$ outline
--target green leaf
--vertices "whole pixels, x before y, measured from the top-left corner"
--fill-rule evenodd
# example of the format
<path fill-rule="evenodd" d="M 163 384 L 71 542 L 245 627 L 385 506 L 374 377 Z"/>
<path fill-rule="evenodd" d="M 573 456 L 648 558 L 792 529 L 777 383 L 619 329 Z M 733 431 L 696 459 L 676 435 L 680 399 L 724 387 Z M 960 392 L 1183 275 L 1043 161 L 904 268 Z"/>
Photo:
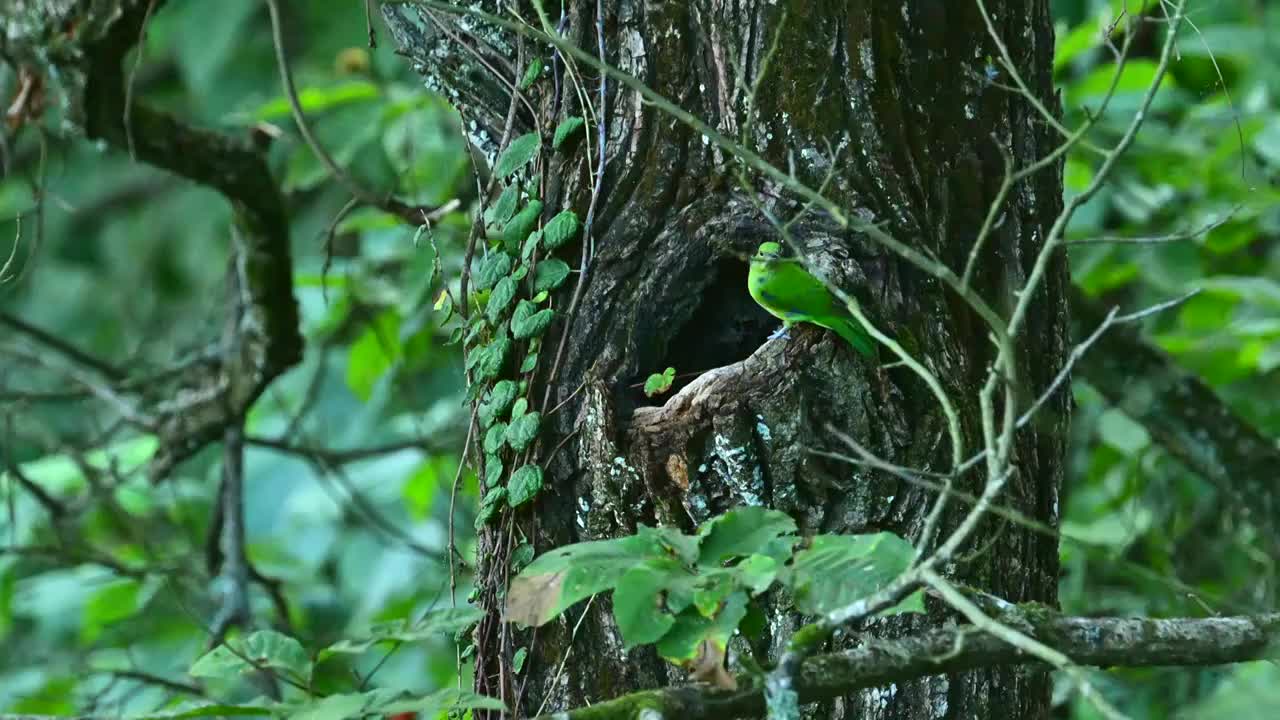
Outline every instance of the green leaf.
<path fill-rule="evenodd" d="M 529 64 L 518 86 L 520 90 L 527 90 L 539 78 L 543 68 L 543 63 L 540 57 L 535 56 Z"/>
<path fill-rule="evenodd" d="M 511 560 L 511 565 L 514 571 L 518 572 L 530 563 L 534 556 L 534 550 L 532 545 L 527 542 L 523 542 L 512 551 Z"/>
<path fill-rule="evenodd" d="M 287 717 L 293 720 L 345 720 L 349 718 L 362 718 L 379 710 L 400 693 L 383 687 L 374 690 L 362 693 L 334 694 L 304 702 L 288 705 Z"/>
<path fill-rule="evenodd" d="M 496 324 L 501 318 L 517 294 L 518 284 L 510 277 L 504 277 L 494 287 L 485 309 L 487 319 L 492 323 Z"/>
<path fill-rule="evenodd" d="M 521 300 L 514 311 L 511 322 L 512 335 L 517 339 L 526 339 L 541 335 L 551 323 L 554 317 L 554 309 L 548 308 L 539 310 L 536 304 L 527 300 Z"/>
<path fill-rule="evenodd" d="M 562 211 L 549 221 L 543 230 L 543 246 L 551 250 L 555 250 L 570 241 L 578 232 L 580 226 L 577 214 L 567 209 Z"/>
<path fill-rule="evenodd" d="M 81 630 L 81 640 L 86 644 L 93 643 L 107 626 L 133 615 L 140 607 L 140 596 L 141 582 L 133 579 L 120 579 L 108 583 L 96 590 L 89 598 L 83 607 Z"/>
<path fill-rule="evenodd" d="M 512 140 L 496 162 L 494 171 L 498 177 L 504 179 L 524 166 L 536 155 L 540 145 L 540 139 L 538 133 L 532 132 L 516 138 Z"/>
<path fill-rule="evenodd" d="M 747 611 L 747 596 L 741 591 L 730 594 L 714 618 L 705 617 L 694 608 L 686 609 L 677 616 L 675 624 L 657 644 L 656 649 L 662 657 L 677 663 L 691 661 L 696 657 L 698 649 L 704 640 L 710 640 L 723 649 Z"/>
<path fill-rule="evenodd" d="M 592 595 L 610 589 L 627 569 L 647 558 L 659 556 L 662 549 L 649 537 L 630 536 L 616 539 L 584 542 L 556 548 L 538 557 L 511 581 L 506 598 L 506 619 L 524 626 L 539 626 L 554 618 L 571 605 Z"/>
<path fill-rule="evenodd" d="M 526 449 L 537 436 L 540 425 L 540 413 L 534 411 L 522 415 L 512 421 L 505 431 L 505 440 L 515 451 L 520 452 Z"/>
<path fill-rule="evenodd" d="M 714 617 L 725 600 L 731 593 L 737 589 L 733 572 L 715 571 L 711 574 L 706 575 L 693 594 L 692 599 L 693 606 L 705 617 Z"/>
<path fill-rule="evenodd" d="M 748 557 L 732 568 L 738 578 L 738 582 L 749 590 L 752 596 L 758 595 L 769 587 L 776 578 L 781 567 L 778 560 L 767 555 L 755 554 Z"/>
<path fill-rule="evenodd" d="M 541 215 L 543 207 L 542 201 L 532 200 L 529 204 L 512 218 L 504 227 L 503 236 L 504 248 L 513 255 L 520 251 L 524 242 L 534 230 Z"/>
<path fill-rule="evenodd" d="M 475 379 L 479 382 L 485 382 L 498 376 L 510 350 L 512 342 L 509 338 L 499 337 L 475 351 L 479 357 L 475 358 L 474 367 Z"/>
<path fill-rule="evenodd" d="M 579 116 L 568 117 L 558 125 L 554 133 L 553 142 L 553 148 L 557 149 L 576 131 L 584 126 L 585 122 L 583 118 Z"/>
<path fill-rule="evenodd" d="M 525 240 L 521 252 L 521 259 L 527 262 L 531 259 L 539 244 L 543 235 L 543 231 L 539 229 L 531 232 Z"/>
<path fill-rule="evenodd" d="M 428 718 L 450 710 L 481 709 L 503 712 L 508 710 L 500 700 L 457 688 L 447 688 L 426 696 L 397 700 L 379 708 L 378 712 L 384 715 L 392 715 L 402 713 L 417 713 L 419 717 Z"/>
<path fill-rule="evenodd" d="M 513 672 L 518 674 L 522 670 L 527 654 L 527 649 L 521 646 L 514 654 L 512 660 L 512 668 Z"/>
<path fill-rule="evenodd" d="M 822 614 L 865 598 L 884 588 L 908 568 L 915 554 L 914 548 L 905 540 L 891 533 L 852 535 L 820 535 L 813 538 L 810 546 L 797 552 L 788 577 L 799 611 L 808 614 Z"/>
<path fill-rule="evenodd" d="M 483 441 L 483 448 L 485 453 L 496 453 L 500 451 L 504 442 L 504 435 L 508 427 L 506 423 L 497 422 L 487 431 Z"/>
<path fill-rule="evenodd" d="M 638 645 L 656 642 L 675 624 L 675 617 L 666 607 L 664 589 L 674 573 L 682 572 L 687 573 L 677 562 L 669 558 L 657 558 L 634 566 L 627 570 L 618 581 L 613 594 L 613 611 L 626 650 Z"/>
<path fill-rule="evenodd" d="M 380 642 L 413 643 L 435 638 L 451 636 L 468 628 L 484 616 L 479 609 L 472 607 L 460 607 L 432 611 L 419 620 L 403 619 L 375 624 L 350 638 L 344 639 L 325 648 L 317 655 L 321 659 L 336 654 L 361 654 Z"/>
<path fill-rule="evenodd" d="M 543 260 L 537 264 L 534 274 L 534 292 L 549 291 L 554 290 L 561 286 L 572 270 L 564 260 L 553 258 Z"/>
<path fill-rule="evenodd" d="M 510 416 L 512 420 L 518 419 L 526 413 L 528 409 L 528 400 L 524 397 L 519 397 L 512 406 Z"/>
<path fill-rule="evenodd" d="M 495 453 L 490 453 L 485 455 L 485 486 L 491 488 L 497 487 L 501 482 L 502 475 L 504 470 L 504 465 L 499 456 Z"/>
<path fill-rule="evenodd" d="M 781 536 L 795 533 L 797 529 L 795 522 L 784 512 L 753 506 L 736 508 L 703 524 L 698 534 L 701 539 L 699 563 L 710 566 L 718 566 L 726 560 L 737 557 L 743 557 L 763 552 L 771 541 Z"/>
<path fill-rule="evenodd" d="M 543 473 L 541 468 L 532 464 L 527 464 L 515 471 L 508 482 L 507 491 L 508 500 L 511 507 L 515 508 L 533 499 L 542 488 L 543 480 Z"/>
<path fill-rule="evenodd" d="M 477 412 L 478 418 L 482 427 L 487 428 L 497 419 L 501 417 L 510 407 L 517 395 L 517 385 L 513 380 L 505 379 L 496 383 L 490 391 L 486 401 L 482 403 Z"/>
<path fill-rule="evenodd" d="M 476 290 L 486 290 L 494 287 L 500 279 L 509 275 L 514 265 L 514 261 L 510 255 L 500 251 L 494 251 L 482 260 L 473 277 L 474 284 Z"/>
<path fill-rule="evenodd" d="M 234 638 L 197 659 L 189 671 L 190 676 L 231 679 L 243 673 L 254 673 L 260 668 L 282 671 L 295 680 L 304 682 L 310 677 L 311 663 L 306 652 L 298 640 L 271 630 L 255 631 L 245 638 Z"/>
<path fill-rule="evenodd" d="M 400 340 L 401 318 L 394 310 L 387 310 L 379 315 L 364 329 L 348 351 L 346 371 L 346 384 L 359 399 L 368 401 L 376 385 L 403 355 L 403 349 Z"/>
<path fill-rule="evenodd" d="M 500 510 L 507 500 L 507 489 L 503 486 L 493 486 L 486 494 L 482 500 L 474 525 L 478 531 L 482 527 Z"/>
<path fill-rule="evenodd" d="M 534 352 L 530 352 L 525 358 L 520 367 L 519 372 L 524 373 L 532 372 L 536 368 L 538 359 L 538 353 Z"/>
<path fill-rule="evenodd" d="M 497 227 L 504 226 L 515 213 L 519 198 L 519 188 L 515 185 L 507 185 L 496 202 L 491 206 L 487 220 L 488 224 Z"/>
<path fill-rule="evenodd" d="M 143 716 L 157 720 L 180 720 L 188 718 L 209 717 L 254 716 L 272 715 L 273 707 L 246 705 L 232 705 L 210 704 L 195 707 L 175 713 L 161 715 Z"/>
<path fill-rule="evenodd" d="M 651 374 L 646 380 L 643 390 L 646 396 L 651 397 L 667 392 L 670 388 L 674 379 L 675 371 L 673 367 L 668 367 L 662 374 Z"/>

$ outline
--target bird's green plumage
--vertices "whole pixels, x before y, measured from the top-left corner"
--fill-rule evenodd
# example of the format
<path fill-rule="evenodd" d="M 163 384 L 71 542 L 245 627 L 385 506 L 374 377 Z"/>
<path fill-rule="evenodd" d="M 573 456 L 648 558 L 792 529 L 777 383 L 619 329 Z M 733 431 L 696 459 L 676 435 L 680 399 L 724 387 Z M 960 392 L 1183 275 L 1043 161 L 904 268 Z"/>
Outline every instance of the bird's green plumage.
<path fill-rule="evenodd" d="M 835 331 L 856 350 L 868 358 L 875 357 L 874 342 L 863 327 L 828 289 L 796 260 L 782 257 L 780 244 L 767 241 L 761 245 L 751 262 L 748 283 L 749 292 L 756 302 L 782 321 L 786 327 L 805 321 Z"/>

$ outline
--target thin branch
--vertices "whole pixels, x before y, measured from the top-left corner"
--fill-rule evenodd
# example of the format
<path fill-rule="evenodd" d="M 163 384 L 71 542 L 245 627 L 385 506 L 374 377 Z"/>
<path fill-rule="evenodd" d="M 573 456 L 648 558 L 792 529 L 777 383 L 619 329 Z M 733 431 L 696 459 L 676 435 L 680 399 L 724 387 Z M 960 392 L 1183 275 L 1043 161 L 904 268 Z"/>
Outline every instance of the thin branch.
<path fill-rule="evenodd" d="M 1173 243 L 1196 239 L 1203 236 L 1230 221 L 1244 205 L 1238 204 L 1221 217 L 1202 226 L 1194 229 L 1153 236 L 1124 237 L 1120 236 L 1106 236 L 1063 241 L 1065 246 L 1075 246 L 1101 244 L 1121 244 L 1144 245 Z"/>
<path fill-rule="evenodd" d="M 123 371 L 62 339 L 7 312 L 0 312 L 0 325 L 5 325 L 66 357 L 70 360 L 91 369 L 112 380 L 121 380 L 126 376 Z"/>
<path fill-rule="evenodd" d="M 1125 715 L 1115 708 L 1100 695 L 1076 665 L 1063 653 L 1009 626 L 994 620 L 987 615 L 974 603 L 934 572 L 927 570 L 923 572 L 923 579 L 941 595 L 945 602 L 966 617 L 973 625 L 986 633 L 999 639 L 1021 652 L 1044 661 L 1070 677 L 1082 695 L 1108 720 L 1127 720 Z"/>
<path fill-rule="evenodd" d="M 424 453 L 440 452 L 453 445 L 441 442 L 439 437 L 425 438 L 411 438 L 372 446 L 342 450 L 295 444 L 283 439 L 250 436 L 245 438 L 246 444 L 269 449 L 314 460 L 331 467 L 335 467 L 408 450 L 417 450 Z"/>

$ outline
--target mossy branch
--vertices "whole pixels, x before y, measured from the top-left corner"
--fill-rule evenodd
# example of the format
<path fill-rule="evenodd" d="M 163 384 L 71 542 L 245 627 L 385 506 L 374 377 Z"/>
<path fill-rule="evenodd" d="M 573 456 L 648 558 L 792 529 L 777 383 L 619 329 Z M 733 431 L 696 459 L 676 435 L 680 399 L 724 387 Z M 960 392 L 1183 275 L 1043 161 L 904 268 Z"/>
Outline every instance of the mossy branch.
<path fill-rule="evenodd" d="M 1076 666 L 1117 667 L 1206 666 L 1280 657 L 1280 614 L 1196 619 L 1093 618 L 1064 616 L 1032 607 L 1012 606 L 996 620 L 1067 656 Z M 811 656 L 804 661 L 795 677 L 801 703 L 811 703 L 868 688 L 983 667 L 1043 663 L 1038 658 L 970 625 L 936 630 L 896 640 L 873 640 L 845 651 Z M 760 687 L 733 692 L 718 691 L 708 686 L 683 686 L 668 689 L 637 692 L 585 708 L 539 717 L 543 720 L 630 720 L 647 717 L 688 720 L 762 716 L 766 705 Z"/>

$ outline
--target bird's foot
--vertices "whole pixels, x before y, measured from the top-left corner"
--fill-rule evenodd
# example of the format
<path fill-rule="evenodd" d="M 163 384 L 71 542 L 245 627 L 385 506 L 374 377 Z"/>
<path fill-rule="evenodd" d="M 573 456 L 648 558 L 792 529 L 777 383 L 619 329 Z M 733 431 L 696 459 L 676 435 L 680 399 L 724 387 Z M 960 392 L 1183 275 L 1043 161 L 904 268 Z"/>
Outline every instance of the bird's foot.
<path fill-rule="evenodd" d="M 776 339 L 781 339 L 785 340 L 789 339 L 789 326 L 783 324 L 769 336 L 768 340 L 772 341 Z"/>

